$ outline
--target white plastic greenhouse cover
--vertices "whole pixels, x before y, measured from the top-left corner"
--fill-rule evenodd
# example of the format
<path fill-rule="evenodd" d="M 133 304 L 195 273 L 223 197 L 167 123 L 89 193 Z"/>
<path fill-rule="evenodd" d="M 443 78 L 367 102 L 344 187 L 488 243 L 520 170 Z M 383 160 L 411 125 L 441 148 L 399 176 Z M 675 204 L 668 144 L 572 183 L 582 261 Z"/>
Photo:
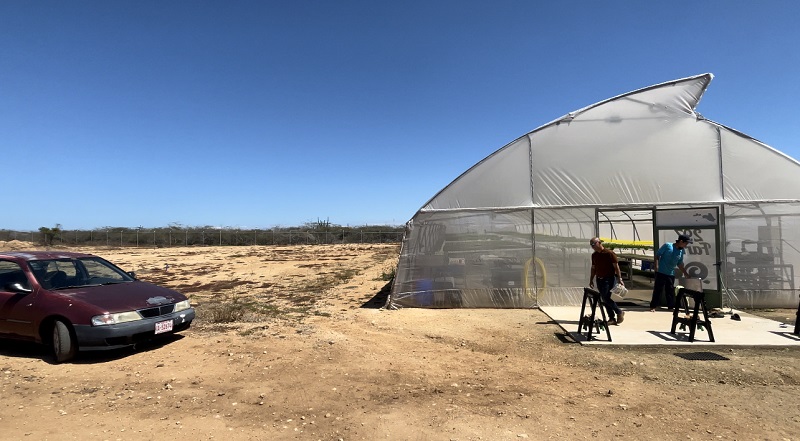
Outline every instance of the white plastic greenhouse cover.
<path fill-rule="evenodd" d="M 714 75 L 704 74 L 655 85 L 620 95 L 565 115 L 518 138 L 477 163 L 434 196 L 408 222 L 399 264 L 389 303 L 398 306 L 429 306 L 415 297 L 425 292 L 456 291 L 460 297 L 474 299 L 468 306 L 501 307 L 532 307 L 538 304 L 534 286 L 514 286 L 502 299 L 521 295 L 524 300 L 498 301 L 497 282 L 487 263 L 483 277 L 452 270 L 453 262 L 463 265 L 462 257 L 477 262 L 484 256 L 498 254 L 473 248 L 482 246 L 474 235 L 500 230 L 530 235 L 513 239 L 521 250 L 515 260 L 539 260 L 547 250 L 539 248 L 533 235 L 543 230 L 542 219 L 563 218 L 571 230 L 566 236 L 583 239 L 594 234 L 594 208 L 628 209 L 715 204 L 722 208 L 731 203 L 790 204 L 800 202 L 800 163 L 745 134 L 704 118 L 694 111 Z M 575 278 L 559 276 L 559 282 L 549 281 L 547 287 L 571 289 L 582 288 L 576 271 L 559 267 L 561 274 L 575 273 Z M 530 269 L 528 262 L 523 269 L 527 275 Z M 471 235 L 465 239 L 454 235 Z"/>

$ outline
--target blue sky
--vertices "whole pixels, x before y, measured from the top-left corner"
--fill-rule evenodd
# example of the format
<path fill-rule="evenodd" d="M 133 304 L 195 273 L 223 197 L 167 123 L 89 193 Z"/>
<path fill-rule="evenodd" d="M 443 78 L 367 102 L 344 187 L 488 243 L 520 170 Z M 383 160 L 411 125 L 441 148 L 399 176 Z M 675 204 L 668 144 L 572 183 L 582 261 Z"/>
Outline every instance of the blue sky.
<path fill-rule="evenodd" d="M 0 229 L 32 230 L 61 223 L 64 229 L 179 225 L 269 228 L 325 219 L 340 225 L 404 224 L 434 194 L 478 161 L 519 136 L 569 112 L 619 94 L 666 81 L 708 72 L 716 75 L 697 110 L 710 119 L 746 133 L 795 158 L 800 158 L 800 125 L 795 121 L 800 94 L 799 3 L 791 1 L 578 1 L 574 2 L 494 1 L 97 1 L 0 1 L 0 158 L 5 193 Z"/>

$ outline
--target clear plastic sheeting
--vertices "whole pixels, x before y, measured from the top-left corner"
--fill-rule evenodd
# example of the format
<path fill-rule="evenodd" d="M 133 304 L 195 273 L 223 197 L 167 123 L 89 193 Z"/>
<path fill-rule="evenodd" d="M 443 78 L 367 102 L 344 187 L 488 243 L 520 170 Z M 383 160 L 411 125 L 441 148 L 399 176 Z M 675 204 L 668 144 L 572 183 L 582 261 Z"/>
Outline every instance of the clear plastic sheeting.
<path fill-rule="evenodd" d="M 594 211 L 578 209 L 544 209 L 537 211 L 537 217 L 532 221 L 530 209 L 504 212 L 450 212 L 421 214 L 408 224 L 393 288 L 392 305 L 396 307 L 403 306 L 441 308 L 467 307 L 472 308 L 529 308 L 541 305 L 562 305 L 580 302 L 590 269 L 588 239 L 593 233 Z"/>
<path fill-rule="evenodd" d="M 800 245 L 800 203 L 755 203 L 725 205 L 726 221 L 726 260 L 723 268 L 724 278 L 732 307 L 798 307 L 798 289 L 800 282 Z"/>
<path fill-rule="evenodd" d="M 394 285 L 393 306 L 442 307 L 455 307 L 528 308 L 536 306 L 536 269 L 532 261 L 533 253 L 530 210 L 516 212 L 499 213 L 491 212 L 445 213 L 422 214 L 408 224 Z"/>
<path fill-rule="evenodd" d="M 694 111 L 713 77 L 705 74 L 660 84 L 614 97 L 563 116 L 520 137 L 486 157 L 433 196 L 409 221 L 389 302 L 389 306 L 527 308 L 545 305 L 580 304 L 590 269 L 588 238 L 630 230 L 634 241 L 654 240 L 652 214 L 673 207 L 700 207 L 721 211 L 722 219 L 712 227 L 713 240 L 706 241 L 726 256 L 724 278 L 732 292 L 754 305 L 797 307 L 797 277 L 792 270 L 800 263 L 797 208 L 800 201 L 800 163 L 750 137 L 701 116 Z M 771 270 L 745 268 L 770 262 Z M 762 262 L 749 262 L 755 253 L 763 254 Z M 706 262 L 704 266 L 716 285 L 716 276 Z"/>

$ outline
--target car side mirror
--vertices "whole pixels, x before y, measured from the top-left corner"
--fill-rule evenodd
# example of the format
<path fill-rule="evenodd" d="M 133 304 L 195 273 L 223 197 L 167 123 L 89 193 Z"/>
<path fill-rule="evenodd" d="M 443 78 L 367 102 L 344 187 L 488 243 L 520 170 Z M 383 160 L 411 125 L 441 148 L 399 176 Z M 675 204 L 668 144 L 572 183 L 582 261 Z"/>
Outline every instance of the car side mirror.
<path fill-rule="evenodd" d="M 18 282 L 14 282 L 16 283 L 10 283 L 6 285 L 6 289 L 12 292 L 25 293 L 25 294 L 33 292 L 32 291 L 32 289 L 26 288 L 20 283 Z"/>
<path fill-rule="evenodd" d="M 126 273 L 131 276 L 133 278 L 139 280 L 136 277 L 135 271 L 130 271 Z"/>

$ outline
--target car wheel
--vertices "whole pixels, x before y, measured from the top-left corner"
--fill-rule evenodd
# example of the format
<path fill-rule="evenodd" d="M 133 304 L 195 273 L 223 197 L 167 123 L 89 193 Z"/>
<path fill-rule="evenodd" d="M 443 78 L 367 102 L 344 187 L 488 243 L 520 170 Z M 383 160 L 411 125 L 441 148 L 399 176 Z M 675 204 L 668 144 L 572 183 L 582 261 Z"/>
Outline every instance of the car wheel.
<path fill-rule="evenodd" d="M 72 333 L 69 325 L 60 320 L 56 320 L 53 326 L 52 344 L 56 362 L 60 363 L 69 360 L 74 357 L 77 351 L 77 345 Z"/>

